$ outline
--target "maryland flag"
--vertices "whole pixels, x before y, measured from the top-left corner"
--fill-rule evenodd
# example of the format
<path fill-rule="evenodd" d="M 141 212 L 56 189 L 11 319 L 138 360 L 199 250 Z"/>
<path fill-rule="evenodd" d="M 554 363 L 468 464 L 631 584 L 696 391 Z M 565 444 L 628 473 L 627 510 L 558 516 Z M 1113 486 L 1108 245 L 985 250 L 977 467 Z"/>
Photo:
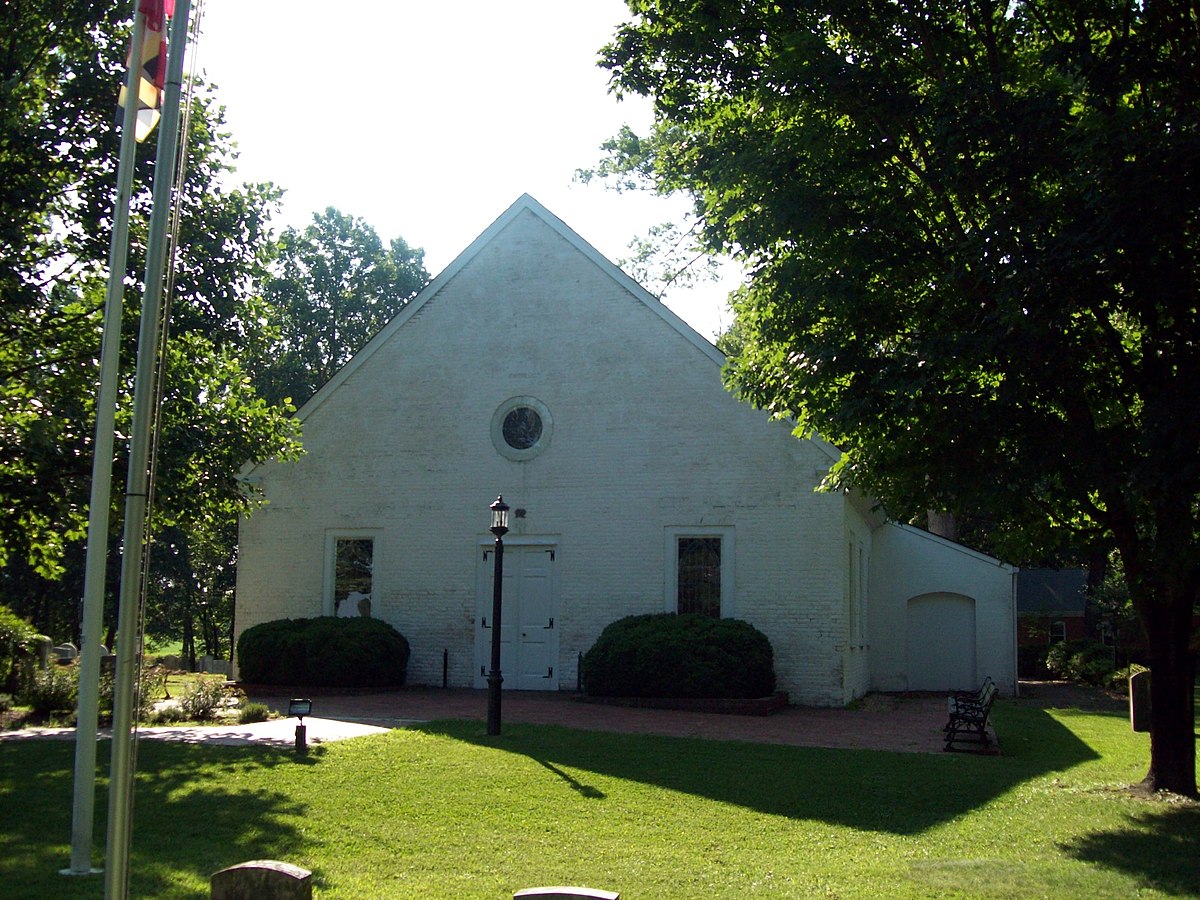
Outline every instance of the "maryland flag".
<path fill-rule="evenodd" d="M 129 66 L 134 65 L 135 55 L 140 56 L 140 76 L 138 82 L 138 89 L 135 137 L 138 142 L 145 141 L 159 120 L 166 72 L 167 56 L 167 46 L 164 29 L 165 19 L 174 13 L 174 0 L 139 0 L 138 15 L 143 16 L 144 28 L 141 48 L 131 48 Z M 127 88 L 123 85 L 120 90 L 118 101 L 119 110 L 123 110 L 126 102 Z"/>

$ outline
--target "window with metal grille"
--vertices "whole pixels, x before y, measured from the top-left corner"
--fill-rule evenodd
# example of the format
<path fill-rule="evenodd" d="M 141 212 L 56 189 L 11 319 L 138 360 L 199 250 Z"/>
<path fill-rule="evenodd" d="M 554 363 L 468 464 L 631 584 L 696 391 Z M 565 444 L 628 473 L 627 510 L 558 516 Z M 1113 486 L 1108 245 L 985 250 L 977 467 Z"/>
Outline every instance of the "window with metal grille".
<path fill-rule="evenodd" d="M 679 537 L 677 544 L 677 612 L 682 613 L 695 613 L 719 618 L 721 614 L 721 548 L 722 542 L 720 537 Z"/>
<path fill-rule="evenodd" d="M 369 615 L 373 576 L 373 538 L 338 538 L 335 543 L 334 578 L 334 614 L 340 616 Z"/>

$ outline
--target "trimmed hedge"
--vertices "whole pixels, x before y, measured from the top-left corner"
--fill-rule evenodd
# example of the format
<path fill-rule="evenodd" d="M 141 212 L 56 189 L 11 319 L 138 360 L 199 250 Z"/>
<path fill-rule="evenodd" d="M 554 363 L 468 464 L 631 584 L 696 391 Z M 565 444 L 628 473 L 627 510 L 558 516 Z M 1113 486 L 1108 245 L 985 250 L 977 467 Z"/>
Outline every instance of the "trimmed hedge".
<path fill-rule="evenodd" d="M 363 617 L 319 617 L 310 619 L 285 619 L 260 624 L 247 629 L 238 639 L 237 654 L 241 679 L 249 683 L 325 687 L 375 688 L 400 686 L 405 683 L 410 650 L 408 641 L 393 627 L 378 619 Z"/>
<path fill-rule="evenodd" d="M 664 613 L 631 616 L 609 624 L 583 658 L 582 674 L 585 693 L 591 696 L 743 699 L 770 696 L 776 688 L 772 648 L 767 637 L 743 620 L 719 619 L 701 615 Z"/>

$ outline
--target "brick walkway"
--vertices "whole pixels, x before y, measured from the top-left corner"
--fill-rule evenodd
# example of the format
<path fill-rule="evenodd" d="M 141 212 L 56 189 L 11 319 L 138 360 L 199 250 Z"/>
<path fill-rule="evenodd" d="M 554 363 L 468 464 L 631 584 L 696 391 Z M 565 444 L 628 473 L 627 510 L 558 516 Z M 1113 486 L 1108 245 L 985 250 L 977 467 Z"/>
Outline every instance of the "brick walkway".
<path fill-rule="evenodd" d="M 623 707 L 581 702 L 571 693 L 505 692 L 502 699 L 502 721 L 560 725 L 586 730 L 647 734 L 836 748 L 851 748 L 911 752 L 942 752 L 946 707 L 945 695 L 896 696 L 871 694 L 852 709 L 788 708 L 764 717 Z M 412 687 L 378 694 L 310 693 L 315 717 L 388 727 L 438 719 L 486 720 L 487 691 Z M 249 698 L 286 714 L 288 694 L 251 688 Z"/>
<path fill-rule="evenodd" d="M 788 707 L 766 717 L 624 707 L 582 702 L 572 693 L 506 692 L 503 697 L 503 721 L 561 725 L 584 730 L 664 735 L 804 746 L 942 753 L 946 705 L 945 695 L 869 695 L 850 709 Z M 438 719 L 486 720 L 486 691 L 413 687 L 373 694 L 310 693 L 314 715 L 306 719 L 309 739 L 314 744 L 377 733 L 379 728 L 393 728 Z M 286 718 L 247 725 L 142 727 L 139 736 L 148 739 L 230 744 L 293 745 L 296 719 Z M 1022 702 L 1041 706 L 1121 711 L 1127 706 L 1123 697 L 1052 682 L 1022 682 Z M 74 728 L 30 728 L 0 732 L 0 743 L 40 739 L 75 740 Z M 286 715 L 289 692 L 251 688 L 248 697 Z"/>

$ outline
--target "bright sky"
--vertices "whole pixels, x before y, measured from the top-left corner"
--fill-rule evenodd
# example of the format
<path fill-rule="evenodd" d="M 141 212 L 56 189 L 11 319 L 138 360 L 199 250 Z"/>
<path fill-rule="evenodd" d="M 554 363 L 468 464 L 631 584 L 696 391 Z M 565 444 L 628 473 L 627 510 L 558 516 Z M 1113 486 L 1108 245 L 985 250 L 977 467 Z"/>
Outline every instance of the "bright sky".
<path fill-rule="evenodd" d="M 244 181 L 269 180 L 286 189 L 283 224 L 304 226 L 314 211 L 330 206 L 368 221 L 385 241 L 398 236 L 426 251 L 426 269 L 436 275 L 522 193 L 529 192 L 612 261 L 629 255 L 628 242 L 656 223 L 681 220 L 685 202 L 609 191 L 600 186 L 571 183 L 575 169 L 593 165 L 600 157 L 600 144 L 625 124 L 645 133 L 652 117 L 647 101 L 616 98 L 608 92 L 607 72 L 596 65 L 599 51 L 629 12 L 621 0 L 422 0 L 366 0 L 319 3 L 308 0 L 205 0 L 203 36 L 194 51 L 199 68 L 216 87 L 240 152 L 238 175 Z M 719 284 L 669 292 L 664 302 L 709 339 L 729 323 L 724 299 L 733 285 L 730 278 Z"/>

